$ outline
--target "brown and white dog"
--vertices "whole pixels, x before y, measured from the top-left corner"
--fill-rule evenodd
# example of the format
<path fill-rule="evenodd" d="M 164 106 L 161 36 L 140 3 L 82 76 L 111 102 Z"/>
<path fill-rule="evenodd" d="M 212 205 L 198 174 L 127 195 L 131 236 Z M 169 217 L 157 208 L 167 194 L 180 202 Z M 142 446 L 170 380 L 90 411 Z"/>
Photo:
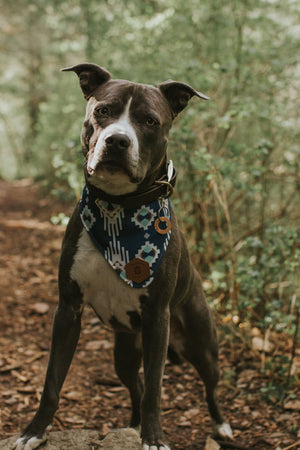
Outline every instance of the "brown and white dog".
<path fill-rule="evenodd" d="M 219 378 L 217 337 L 213 318 L 202 289 L 200 278 L 191 261 L 184 237 L 179 229 L 174 212 L 169 211 L 165 203 L 156 215 L 157 233 L 169 235 L 163 258 L 151 282 L 134 287 L 111 266 L 92 240 L 82 219 L 79 203 L 70 219 L 63 242 L 59 274 L 59 304 L 55 315 L 51 349 L 44 389 L 39 408 L 32 421 L 14 445 L 16 450 L 28 450 L 36 448 L 46 440 L 46 429 L 51 423 L 59 402 L 59 394 L 72 359 L 80 333 L 82 311 L 85 305 L 90 304 L 103 323 L 113 326 L 115 333 L 115 366 L 117 374 L 129 390 L 132 403 L 132 414 L 130 426 L 141 429 L 143 449 L 160 450 L 169 448 L 162 430 L 160 414 L 161 391 L 163 374 L 168 348 L 181 355 L 194 365 L 205 385 L 208 407 L 213 423 L 214 431 L 219 437 L 232 439 L 232 432 L 229 424 L 224 421 L 216 397 L 216 388 Z M 121 206 L 122 211 L 130 210 L 158 201 L 165 201 L 175 183 L 175 171 L 170 167 L 167 175 L 166 157 L 169 130 L 175 117 L 186 107 L 191 97 L 208 98 L 185 83 L 166 81 L 155 87 L 123 80 L 114 80 L 108 71 L 96 65 L 84 63 L 63 70 L 76 72 L 84 95 L 87 100 L 87 107 L 81 135 L 82 149 L 86 158 L 85 175 L 89 193 L 100 201 Z M 136 283 L 149 277 L 151 271 L 142 256 L 131 261 Z M 140 380 L 139 370 L 143 358 L 144 368 L 144 383 Z M 148 220 L 148 230 L 155 233 L 153 221 Z M 160 216 L 162 208 L 166 217 L 162 220 Z M 131 278 L 129 270 L 124 277 Z"/>

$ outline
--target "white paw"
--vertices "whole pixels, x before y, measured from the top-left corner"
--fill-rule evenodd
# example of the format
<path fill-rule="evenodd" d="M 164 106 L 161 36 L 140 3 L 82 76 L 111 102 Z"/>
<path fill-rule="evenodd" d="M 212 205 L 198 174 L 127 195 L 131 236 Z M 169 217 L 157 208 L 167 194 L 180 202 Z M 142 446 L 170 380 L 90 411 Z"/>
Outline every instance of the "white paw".
<path fill-rule="evenodd" d="M 25 436 L 18 439 L 14 444 L 12 448 L 14 450 L 32 450 L 38 448 L 41 444 L 47 440 L 47 436 L 46 434 L 41 438 L 33 437 L 29 439 Z"/>
<path fill-rule="evenodd" d="M 229 424 L 224 422 L 225 423 L 219 424 L 215 424 L 214 429 L 214 433 L 219 437 L 224 439 L 228 439 L 233 440 L 233 435 L 231 427 Z"/>
<path fill-rule="evenodd" d="M 159 447 L 155 445 L 152 445 L 150 446 L 146 444 L 143 445 L 143 450 L 172 450 L 166 445 L 159 445 Z"/>

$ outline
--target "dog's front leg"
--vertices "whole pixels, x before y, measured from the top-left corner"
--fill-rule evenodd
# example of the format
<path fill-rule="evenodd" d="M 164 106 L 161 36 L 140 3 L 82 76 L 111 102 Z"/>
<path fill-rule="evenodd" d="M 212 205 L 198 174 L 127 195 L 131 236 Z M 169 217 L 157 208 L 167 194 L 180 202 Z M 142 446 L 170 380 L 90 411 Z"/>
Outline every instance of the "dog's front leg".
<path fill-rule="evenodd" d="M 75 311 L 72 306 L 63 304 L 59 306 L 56 312 L 54 320 L 50 355 L 44 388 L 39 408 L 32 421 L 24 431 L 19 439 L 15 443 L 13 448 L 17 450 L 29 450 L 37 448 L 47 439 L 46 430 L 49 425 L 51 425 L 54 414 L 58 407 L 59 394 L 71 362 L 79 338 L 81 326 L 81 311 Z"/>
<path fill-rule="evenodd" d="M 167 352 L 169 333 L 169 325 L 170 315 L 168 305 L 161 306 L 157 300 L 153 301 L 146 297 L 142 303 L 142 330 L 143 342 L 144 364 L 144 374 L 145 388 L 141 406 L 141 424 L 142 426 L 141 433 L 144 450 L 155 450 L 170 449 L 165 443 L 165 440 L 161 425 L 160 411 L 162 380 Z"/>

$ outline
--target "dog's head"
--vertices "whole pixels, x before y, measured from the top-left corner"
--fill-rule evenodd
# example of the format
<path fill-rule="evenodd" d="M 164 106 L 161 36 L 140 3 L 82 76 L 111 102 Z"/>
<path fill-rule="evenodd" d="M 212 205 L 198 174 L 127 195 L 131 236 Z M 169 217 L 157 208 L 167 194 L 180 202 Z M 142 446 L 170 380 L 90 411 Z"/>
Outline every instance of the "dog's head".
<path fill-rule="evenodd" d="M 168 136 L 173 120 L 187 105 L 191 97 L 195 96 L 205 99 L 209 99 L 205 95 L 195 90 L 187 84 L 170 80 L 162 83 L 156 87 L 123 80 L 114 80 L 106 69 L 93 64 L 85 63 L 61 70 L 66 71 L 73 71 L 78 75 L 83 93 L 88 102 L 81 135 L 82 148 L 87 160 L 87 171 L 90 183 L 111 195 L 123 195 L 151 185 L 155 179 L 164 173 Z"/>

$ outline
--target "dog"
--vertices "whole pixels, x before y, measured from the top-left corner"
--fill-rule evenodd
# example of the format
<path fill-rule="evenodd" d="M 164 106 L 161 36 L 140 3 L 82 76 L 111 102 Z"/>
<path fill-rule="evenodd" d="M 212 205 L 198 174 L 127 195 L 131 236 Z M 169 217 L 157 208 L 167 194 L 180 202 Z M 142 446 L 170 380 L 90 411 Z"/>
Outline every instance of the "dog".
<path fill-rule="evenodd" d="M 80 333 L 82 312 L 86 304 L 91 305 L 101 321 L 114 329 L 115 337 L 114 359 L 117 375 L 130 392 L 132 411 L 130 426 L 140 430 L 144 450 L 168 450 L 169 446 L 162 430 L 160 412 L 162 380 L 168 348 L 171 356 L 182 356 L 194 365 L 205 385 L 207 402 L 215 434 L 224 439 L 232 439 L 231 426 L 224 420 L 217 401 L 216 388 L 219 379 L 217 335 L 212 313 L 206 301 L 200 278 L 191 261 L 185 240 L 180 230 L 169 200 L 176 181 L 176 169 L 167 160 L 168 134 L 174 119 L 187 105 L 192 96 L 207 100 L 206 96 L 185 83 L 167 80 L 156 87 L 113 78 L 107 70 L 95 64 L 83 63 L 61 70 L 74 72 L 78 75 L 81 89 L 87 101 L 86 113 L 81 134 L 82 149 L 86 158 L 85 175 L 86 184 L 81 199 L 68 224 L 63 242 L 59 270 L 59 304 L 55 314 L 50 355 L 44 388 L 39 407 L 32 421 L 14 445 L 17 450 L 34 449 L 47 439 L 47 432 L 58 406 L 59 394 L 73 357 Z M 138 374 L 143 358 L 144 384 Z"/>

